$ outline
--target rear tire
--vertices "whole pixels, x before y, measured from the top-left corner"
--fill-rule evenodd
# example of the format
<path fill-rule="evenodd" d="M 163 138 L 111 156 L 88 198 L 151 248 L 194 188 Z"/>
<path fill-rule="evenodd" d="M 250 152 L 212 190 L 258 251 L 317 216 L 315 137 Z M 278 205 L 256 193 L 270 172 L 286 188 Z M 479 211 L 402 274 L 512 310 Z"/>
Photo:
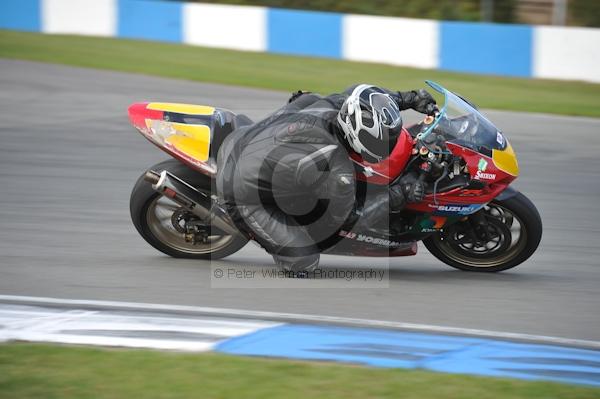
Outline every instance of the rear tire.
<path fill-rule="evenodd" d="M 209 243 L 197 248 L 192 244 L 185 241 L 183 233 L 178 233 L 176 229 L 172 226 L 172 231 L 168 231 L 170 219 L 161 226 L 155 214 L 159 205 L 176 211 L 178 206 L 152 189 L 151 184 L 144 180 L 144 174 L 142 174 L 133 188 L 130 199 L 130 213 L 133 224 L 141 236 L 152 246 L 158 250 L 172 257 L 194 259 L 220 259 L 239 251 L 248 242 L 242 235 L 232 236 L 214 236 L 222 238 Z M 200 190 L 209 193 L 214 192 L 213 179 L 189 168 L 177 160 L 167 160 L 151 167 L 150 169 L 159 172 L 165 169 Z"/>
<path fill-rule="evenodd" d="M 505 200 L 493 200 L 486 209 L 491 222 L 489 231 L 498 239 L 498 254 L 479 252 L 471 248 L 460 248 L 465 243 L 460 241 L 465 235 L 456 234 L 457 229 L 452 226 L 427 238 L 423 242 L 430 253 L 443 262 L 459 270 L 481 272 L 497 272 L 510 269 L 520 264 L 529 258 L 536 250 L 541 240 L 543 228 L 541 218 L 534 204 L 524 195 L 519 193 Z M 513 242 L 502 242 L 502 237 L 514 238 L 511 230 L 515 230 L 515 223 L 519 223 L 520 231 L 519 238 Z"/>

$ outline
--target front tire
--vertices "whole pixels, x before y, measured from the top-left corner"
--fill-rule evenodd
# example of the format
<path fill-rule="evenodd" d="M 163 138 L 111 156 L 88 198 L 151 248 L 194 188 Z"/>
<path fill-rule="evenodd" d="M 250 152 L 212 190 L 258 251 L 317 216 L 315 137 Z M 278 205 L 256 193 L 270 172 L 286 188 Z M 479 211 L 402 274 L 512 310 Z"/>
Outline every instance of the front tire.
<path fill-rule="evenodd" d="M 543 228 L 541 218 L 534 204 L 524 195 L 519 193 L 505 200 L 494 200 L 483 210 L 486 221 L 486 236 L 489 241 L 474 238 L 473 232 L 469 230 L 469 221 L 461 222 L 450 226 L 440 232 L 426 238 L 423 242 L 430 253 L 443 262 L 455 268 L 465 271 L 488 272 L 498 272 L 513 268 L 528 259 L 536 250 L 541 240 Z"/>
<path fill-rule="evenodd" d="M 181 212 L 182 208 L 177 204 L 153 190 L 150 183 L 144 180 L 144 174 L 142 174 L 133 188 L 130 199 L 130 213 L 132 221 L 136 229 L 146 242 L 158 250 L 170 256 L 177 258 L 200 259 L 221 259 L 234 253 L 244 247 L 247 241 L 243 236 L 221 235 L 211 233 L 206 243 L 194 244 L 185 240 L 185 235 L 176 229 L 173 220 L 177 220 L 177 215 L 173 216 L 176 212 Z M 167 160 L 149 168 L 158 172 L 166 170 L 202 191 L 210 193 L 214 190 L 210 177 L 193 170 L 176 160 Z"/>

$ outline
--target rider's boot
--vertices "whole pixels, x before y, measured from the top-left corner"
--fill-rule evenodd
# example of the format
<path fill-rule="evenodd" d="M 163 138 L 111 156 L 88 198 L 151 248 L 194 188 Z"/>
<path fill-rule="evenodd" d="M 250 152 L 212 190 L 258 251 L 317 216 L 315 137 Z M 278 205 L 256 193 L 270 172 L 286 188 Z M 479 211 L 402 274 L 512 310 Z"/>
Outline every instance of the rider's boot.
<path fill-rule="evenodd" d="M 317 269 L 319 263 L 320 255 L 316 254 L 300 257 L 283 256 L 274 254 L 273 258 L 275 262 L 280 268 L 286 272 L 286 276 L 300 278 L 309 277 L 311 272 Z"/>

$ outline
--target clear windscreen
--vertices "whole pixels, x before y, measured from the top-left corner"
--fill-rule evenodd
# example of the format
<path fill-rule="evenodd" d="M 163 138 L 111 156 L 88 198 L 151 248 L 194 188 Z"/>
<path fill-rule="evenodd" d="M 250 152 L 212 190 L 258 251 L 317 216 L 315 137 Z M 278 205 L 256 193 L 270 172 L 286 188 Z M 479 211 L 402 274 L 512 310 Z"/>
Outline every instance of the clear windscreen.
<path fill-rule="evenodd" d="M 474 107 L 465 100 L 456 94 L 431 81 L 426 82 L 435 90 L 444 95 L 445 102 L 434 122 L 425 128 L 421 133 L 421 139 L 433 132 L 444 137 L 447 142 L 455 143 L 482 153 L 489 153 L 494 149 L 502 150 L 506 148 L 507 143 L 504 137 L 494 124 L 493 124 Z"/>

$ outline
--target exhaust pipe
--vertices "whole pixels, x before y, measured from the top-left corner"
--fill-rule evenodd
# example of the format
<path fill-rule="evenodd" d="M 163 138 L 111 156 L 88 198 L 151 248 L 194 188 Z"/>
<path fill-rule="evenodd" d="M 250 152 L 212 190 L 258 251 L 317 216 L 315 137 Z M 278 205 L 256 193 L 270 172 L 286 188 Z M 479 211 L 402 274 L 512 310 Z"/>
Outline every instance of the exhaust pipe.
<path fill-rule="evenodd" d="M 176 176 L 165 170 L 159 173 L 151 170 L 144 175 L 144 180 L 152 184 L 152 188 L 156 191 L 169 198 L 207 223 L 231 235 L 239 235 L 240 233 L 234 226 L 229 216 L 211 197 L 200 191 Z"/>
<path fill-rule="evenodd" d="M 146 172 L 144 176 L 144 180 L 154 185 L 158 183 L 160 179 L 160 174 L 152 170 L 150 170 Z"/>

